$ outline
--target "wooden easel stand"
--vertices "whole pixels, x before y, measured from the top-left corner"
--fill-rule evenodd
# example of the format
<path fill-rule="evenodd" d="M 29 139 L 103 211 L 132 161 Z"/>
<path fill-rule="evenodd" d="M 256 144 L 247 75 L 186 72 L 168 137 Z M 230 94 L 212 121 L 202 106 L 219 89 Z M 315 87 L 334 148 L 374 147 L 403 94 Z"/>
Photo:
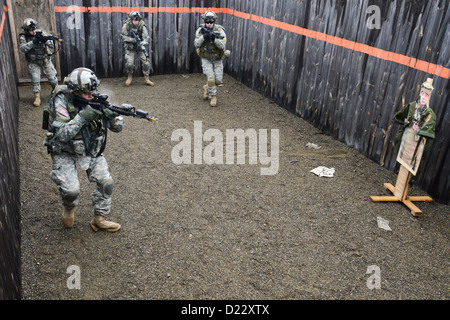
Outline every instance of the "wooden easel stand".
<path fill-rule="evenodd" d="M 373 202 L 401 202 L 407 206 L 410 209 L 413 216 L 418 217 L 423 213 L 413 202 L 432 202 L 432 198 L 427 196 L 408 196 L 409 184 L 412 174 L 403 166 L 401 165 L 396 184 L 395 188 L 391 183 L 384 183 L 384 186 L 394 194 L 394 196 L 372 196 L 370 197 Z"/>

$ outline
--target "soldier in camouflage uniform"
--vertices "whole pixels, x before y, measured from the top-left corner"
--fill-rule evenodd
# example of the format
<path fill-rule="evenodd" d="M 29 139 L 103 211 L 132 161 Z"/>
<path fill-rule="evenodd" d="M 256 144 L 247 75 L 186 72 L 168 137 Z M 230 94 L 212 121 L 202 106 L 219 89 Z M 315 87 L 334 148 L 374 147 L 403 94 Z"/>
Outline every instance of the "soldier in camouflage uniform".
<path fill-rule="evenodd" d="M 201 17 L 205 23 L 198 28 L 195 35 L 194 45 L 201 60 L 203 72 L 207 77 L 207 84 L 203 86 L 203 98 L 206 100 L 210 99 L 210 105 L 214 107 L 217 105 L 217 85 L 221 87 L 223 79 L 223 59 L 229 56 L 230 51 L 226 49 L 226 36 L 224 27 L 215 23 L 218 15 L 211 11 L 206 11 Z"/>
<path fill-rule="evenodd" d="M 44 123 L 43 127 L 49 129 L 45 142 L 53 161 L 51 177 L 58 187 L 62 201 L 63 209 L 62 218 L 65 228 L 71 228 L 74 223 L 74 214 L 75 208 L 78 204 L 78 197 L 80 193 L 80 184 L 78 178 L 76 165 L 86 171 L 90 182 L 95 182 L 97 186 L 93 193 L 94 217 L 91 222 L 91 226 L 95 231 L 99 229 L 112 232 L 118 231 L 121 226 L 114 222 L 107 221 L 104 216 L 109 215 L 114 182 L 108 170 L 107 162 L 102 154 L 106 140 L 106 128 L 114 132 L 121 132 L 124 123 L 123 118 L 113 111 L 106 109 L 102 112 L 91 107 L 87 104 L 93 98 L 92 94 L 98 87 L 99 81 L 92 70 L 85 68 L 76 68 L 69 76 L 64 79 L 64 84 L 56 87 L 51 94 L 48 105 L 48 109 L 44 109 Z M 133 107 L 128 104 L 121 107 Z M 48 120 L 46 122 L 46 111 Z"/>
<path fill-rule="evenodd" d="M 51 57 L 54 51 L 54 42 L 50 40 L 43 42 L 36 38 L 37 25 L 36 21 L 30 18 L 26 18 L 22 26 L 23 31 L 19 35 L 20 50 L 25 53 L 26 60 L 28 65 L 28 69 L 31 76 L 31 87 L 35 97 L 33 105 L 39 107 L 41 102 L 40 95 L 41 88 L 40 84 L 41 74 L 41 68 L 47 77 L 50 84 L 53 89 L 58 83 L 57 76 L 57 72 L 52 63 Z"/>
<path fill-rule="evenodd" d="M 129 12 L 128 18 L 122 28 L 121 39 L 124 46 L 125 52 L 126 72 L 127 70 L 128 77 L 125 83 L 126 87 L 131 85 L 134 69 L 135 53 L 138 56 L 142 64 L 142 68 L 146 84 L 150 86 L 154 86 L 154 83 L 149 79 L 150 67 L 149 57 L 146 48 L 144 47 L 148 45 L 149 37 L 145 22 L 141 18 L 140 14 L 136 11 Z"/>

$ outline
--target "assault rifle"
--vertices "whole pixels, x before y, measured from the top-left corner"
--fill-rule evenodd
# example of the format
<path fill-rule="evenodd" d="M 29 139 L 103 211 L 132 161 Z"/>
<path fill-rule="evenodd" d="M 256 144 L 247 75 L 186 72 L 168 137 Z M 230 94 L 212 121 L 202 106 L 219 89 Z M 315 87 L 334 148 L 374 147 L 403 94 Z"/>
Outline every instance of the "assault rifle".
<path fill-rule="evenodd" d="M 36 29 L 35 38 L 37 39 L 41 42 L 44 43 L 48 41 L 48 40 L 59 41 L 57 42 L 62 42 L 62 38 L 58 37 L 59 36 L 49 35 L 43 35 L 42 30 L 38 29 L 37 31 Z"/>
<path fill-rule="evenodd" d="M 149 54 L 145 46 L 141 44 L 142 40 L 135 31 L 132 31 L 132 35 L 135 40 L 136 40 L 136 44 L 135 44 L 138 51 L 143 51 L 146 57 L 146 60 L 149 61 Z"/>
<path fill-rule="evenodd" d="M 130 116 L 138 118 L 145 119 L 151 122 L 157 121 L 158 119 L 154 117 L 149 117 L 148 112 L 138 109 L 137 111 L 135 106 L 131 106 L 131 108 L 126 108 L 114 105 L 107 101 L 109 95 L 95 93 L 93 96 L 94 97 L 89 103 L 90 106 L 95 109 L 104 112 L 102 111 L 106 108 L 117 113 L 117 114 L 125 116 Z"/>
<path fill-rule="evenodd" d="M 200 31 L 204 36 L 205 40 L 209 41 L 209 42 L 213 43 L 216 38 L 221 39 L 225 38 L 218 32 L 214 31 L 213 30 L 213 29 L 202 27 Z"/>

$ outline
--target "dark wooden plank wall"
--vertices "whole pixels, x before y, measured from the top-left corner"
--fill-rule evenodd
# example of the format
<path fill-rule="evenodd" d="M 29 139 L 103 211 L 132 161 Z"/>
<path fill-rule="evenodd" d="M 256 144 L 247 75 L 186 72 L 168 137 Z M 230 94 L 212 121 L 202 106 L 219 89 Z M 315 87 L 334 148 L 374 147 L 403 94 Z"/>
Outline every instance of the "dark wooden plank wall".
<path fill-rule="evenodd" d="M 18 92 L 16 84 L 18 80 L 13 51 L 11 32 L 5 0 L 0 0 L 0 78 L 2 82 L 0 86 L 0 299 L 21 299 L 20 266 L 20 195 L 18 131 Z"/>
<path fill-rule="evenodd" d="M 72 6 L 85 7 L 110 7 L 131 8 L 127 12 L 92 12 L 79 14 L 81 21 L 81 28 L 67 28 L 67 19 L 73 19 L 74 12 L 56 12 L 57 29 L 64 41 L 61 51 L 61 66 L 63 75 L 67 75 L 73 69 L 80 66 L 91 67 L 100 77 L 117 77 L 125 75 L 124 64 L 124 51 L 120 39 L 121 30 L 129 11 L 133 8 L 138 9 L 147 25 L 150 37 L 151 69 L 151 74 L 201 72 L 201 67 L 193 46 L 193 42 L 195 31 L 201 20 L 200 13 L 145 12 L 144 8 L 172 7 L 179 8 L 216 7 L 216 1 L 198 0 L 166 0 L 162 1 L 154 0 L 127 0 L 123 1 L 115 0 L 95 0 L 91 1 L 75 0 L 55 0 L 55 6 L 66 7 Z M 136 57 L 136 65 L 135 74 L 141 74 L 141 65 Z"/>
<path fill-rule="evenodd" d="M 430 104 L 437 115 L 436 139 L 429 144 L 429 150 L 423 160 L 423 170 L 417 175 L 417 184 L 432 195 L 437 201 L 448 203 L 450 196 L 450 117 L 448 79 L 322 41 L 306 37 L 231 14 L 221 15 L 229 40 L 228 45 L 233 53 L 226 65 L 226 71 L 239 80 L 274 100 L 279 104 L 310 122 L 324 132 L 358 150 L 369 158 L 392 170 L 398 166 L 394 152 L 394 144 L 398 126 L 392 123 L 393 115 L 406 103 L 416 99 L 420 85 L 428 77 L 433 77 L 435 89 Z M 449 68 L 450 63 L 449 2 L 444 0 L 426 1 L 314 1 L 289 0 L 277 1 L 251 1 L 223 0 L 221 7 L 275 20 L 390 51 Z M 374 4 L 381 8 L 382 23 L 380 30 L 366 28 L 366 22 L 369 16 L 366 12 L 367 7 Z"/>

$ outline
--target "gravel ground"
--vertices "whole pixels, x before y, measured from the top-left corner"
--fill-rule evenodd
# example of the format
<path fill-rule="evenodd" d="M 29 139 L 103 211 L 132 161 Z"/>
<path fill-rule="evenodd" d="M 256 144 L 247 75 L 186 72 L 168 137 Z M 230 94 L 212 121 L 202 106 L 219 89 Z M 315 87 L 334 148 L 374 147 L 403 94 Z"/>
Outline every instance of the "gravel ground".
<path fill-rule="evenodd" d="M 20 86 L 19 122 L 21 191 L 22 265 L 23 299 L 196 299 L 302 300 L 307 299 L 449 299 L 449 206 L 436 203 L 417 203 L 425 213 L 418 219 L 401 203 L 371 203 L 370 195 L 391 195 L 383 186 L 386 181 L 395 184 L 396 174 L 383 168 L 352 149 L 324 134 L 309 124 L 228 76 L 219 91 L 219 107 L 211 108 L 202 98 L 202 87 L 206 79 L 201 74 L 153 76 L 155 87 L 145 87 L 143 77 L 136 78 L 129 89 L 124 86 L 124 79 L 102 79 L 101 92 L 110 94 L 110 101 L 115 104 L 132 103 L 158 117 L 157 124 L 127 117 L 123 132 L 109 135 L 105 155 L 115 182 L 111 220 L 119 222 L 123 228 L 117 233 L 93 232 L 88 225 L 92 215 L 91 194 L 95 186 L 89 183 L 84 172 L 78 172 L 82 188 L 74 229 L 64 229 L 60 217 L 62 210 L 57 189 L 50 178 L 51 160 L 42 143 L 45 133 L 41 128 L 42 108 L 33 108 L 31 89 L 27 86 Z M 193 135 L 194 121 L 202 121 L 203 130 L 218 129 L 226 136 L 226 129 L 279 129 L 279 169 L 277 175 L 260 175 L 261 164 L 215 164 L 174 164 L 170 154 L 177 143 L 170 140 L 175 129 L 186 128 Z M 72 264 L 80 268 L 81 289 L 68 289 L 67 281 L 71 275 L 67 270 Z M 376 274 L 367 273 L 369 265 L 379 267 L 381 289 L 370 289 L 366 283 Z M 334 178 L 318 177 L 309 171 L 319 166 L 335 167 Z M 377 216 L 388 220 L 391 231 L 378 228 Z M 426 193 L 413 185 L 409 194 L 422 195 Z M 43 85 L 43 102 L 48 98 L 50 86 Z M 307 142 L 322 147 L 317 150 L 306 147 Z"/>

